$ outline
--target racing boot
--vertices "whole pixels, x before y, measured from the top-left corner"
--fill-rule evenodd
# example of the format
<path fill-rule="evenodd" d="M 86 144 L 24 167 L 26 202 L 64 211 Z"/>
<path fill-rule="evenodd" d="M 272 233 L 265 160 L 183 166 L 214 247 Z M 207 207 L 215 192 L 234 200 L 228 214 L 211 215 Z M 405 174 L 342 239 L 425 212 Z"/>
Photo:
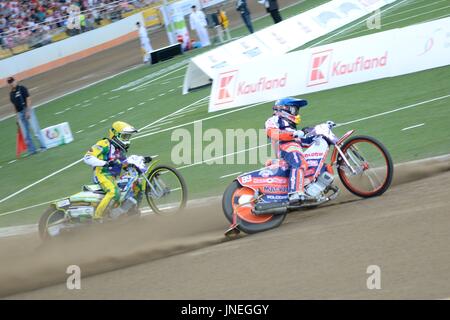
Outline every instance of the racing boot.
<path fill-rule="evenodd" d="M 293 192 L 288 195 L 289 203 L 289 205 L 302 203 L 306 201 L 313 200 L 316 198 L 303 192 Z"/>

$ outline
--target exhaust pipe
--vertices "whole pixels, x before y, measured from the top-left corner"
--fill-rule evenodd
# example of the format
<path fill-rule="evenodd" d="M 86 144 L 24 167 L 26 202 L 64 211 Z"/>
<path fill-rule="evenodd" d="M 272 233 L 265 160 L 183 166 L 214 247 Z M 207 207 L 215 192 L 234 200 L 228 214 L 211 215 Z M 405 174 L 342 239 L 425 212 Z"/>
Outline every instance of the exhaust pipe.
<path fill-rule="evenodd" d="M 253 214 L 258 215 L 270 214 L 279 215 L 286 214 L 288 211 L 288 207 L 286 203 L 261 203 L 256 205 L 254 209 L 252 210 Z"/>

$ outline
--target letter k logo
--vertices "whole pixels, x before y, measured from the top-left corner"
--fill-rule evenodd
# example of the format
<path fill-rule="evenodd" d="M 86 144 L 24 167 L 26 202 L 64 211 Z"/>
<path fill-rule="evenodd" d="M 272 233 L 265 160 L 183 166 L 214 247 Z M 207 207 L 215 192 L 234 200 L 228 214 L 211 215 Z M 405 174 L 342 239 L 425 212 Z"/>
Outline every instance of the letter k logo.
<path fill-rule="evenodd" d="M 230 75 L 232 76 L 226 76 L 220 79 L 219 90 L 219 98 L 217 99 L 221 100 L 230 98 L 231 96 L 229 92 L 228 87 L 230 83 L 234 76 L 235 75 Z"/>
<path fill-rule="evenodd" d="M 331 56 L 332 50 L 322 51 L 324 52 L 312 53 L 311 59 L 310 70 L 308 73 L 308 77 L 307 86 L 312 86 L 326 83 L 329 81 L 328 77 L 331 60 Z"/>
<path fill-rule="evenodd" d="M 235 89 L 236 83 L 238 76 L 238 70 L 232 70 L 219 74 L 217 82 L 218 83 L 217 87 L 213 88 L 215 92 L 210 95 L 215 97 L 215 105 L 228 103 L 234 101 L 235 95 Z"/>

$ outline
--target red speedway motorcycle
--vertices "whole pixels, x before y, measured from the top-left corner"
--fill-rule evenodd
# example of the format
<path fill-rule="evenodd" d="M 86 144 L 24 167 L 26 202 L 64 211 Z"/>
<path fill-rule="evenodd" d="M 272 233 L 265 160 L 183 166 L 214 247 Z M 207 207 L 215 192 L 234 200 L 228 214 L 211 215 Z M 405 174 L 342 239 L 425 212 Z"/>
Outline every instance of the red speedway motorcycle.
<path fill-rule="evenodd" d="M 354 130 L 349 131 L 339 138 L 331 131 L 335 124 L 330 122 L 320 124 L 308 131 L 305 137 L 313 138 L 314 142 L 303 152 L 309 168 L 305 171 L 305 191 L 308 197 L 304 200 L 291 204 L 288 199 L 289 167 L 284 160 L 278 159 L 270 161 L 264 168 L 239 175 L 225 190 L 222 201 L 223 212 L 231 225 L 224 235 L 233 236 L 242 231 L 248 234 L 256 233 L 278 227 L 283 221 L 289 212 L 300 210 L 307 207 L 315 207 L 335 199 L 338 195 L 340 190 L 335 183 L 335 169 L 344 187 L 357 196 L 364 198 L 368 198 L 382 195 L 390 186 L 393 176 L 393 164 L 390 154 L 380 141 L 368 136 L 354 136 L 350 138 Z M 330 164 L 325 163 L 331 148 Z"/>

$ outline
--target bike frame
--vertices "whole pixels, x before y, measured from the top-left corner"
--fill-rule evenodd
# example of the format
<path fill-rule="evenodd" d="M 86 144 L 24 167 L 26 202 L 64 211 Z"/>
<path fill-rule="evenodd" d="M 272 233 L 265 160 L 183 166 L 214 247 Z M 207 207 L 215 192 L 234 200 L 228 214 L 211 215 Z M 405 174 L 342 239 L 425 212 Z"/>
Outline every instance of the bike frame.
<path fill-rule="evenodd" d="M 351 130 L 347 132 L 333 145 L 334 147 L 331 158 L 331 165 L 333 166 L 337 166 L 337 155 L 339 154 L 342 158 L 346 164 L 351 170 L 354 175 L 356 172 L 353 168 L 348 161 L 348 160 L 342 151 L 340 146 L 341 146 L 344 141 L 348 139 L 355 131 L 356 130 Z"/>

